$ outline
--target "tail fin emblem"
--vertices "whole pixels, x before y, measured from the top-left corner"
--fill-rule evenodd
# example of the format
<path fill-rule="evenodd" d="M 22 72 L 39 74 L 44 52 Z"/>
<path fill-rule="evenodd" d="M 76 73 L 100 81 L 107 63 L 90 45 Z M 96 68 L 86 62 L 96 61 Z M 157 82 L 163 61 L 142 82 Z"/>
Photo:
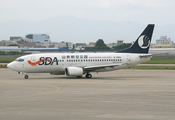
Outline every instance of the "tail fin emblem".
<path fill-rule="evenodd" d="M 144 49 L 148 48 L 150 44 L 150 40 L 148 36 L 143 35 L 139 37 L 138 41 L 138 45 L 143 49 Z"/>

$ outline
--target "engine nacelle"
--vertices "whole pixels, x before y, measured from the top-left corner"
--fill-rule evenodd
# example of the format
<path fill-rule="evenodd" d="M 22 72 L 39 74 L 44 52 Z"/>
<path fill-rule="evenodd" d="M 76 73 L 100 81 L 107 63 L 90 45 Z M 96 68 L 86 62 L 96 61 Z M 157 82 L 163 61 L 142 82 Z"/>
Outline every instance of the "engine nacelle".
<path fill-rule="evenodd" d="M 78 67 L 69 67 L 65 69 L 66 75 L 69 76 L 82 76 L 83 74 L 83 69 Z"/>

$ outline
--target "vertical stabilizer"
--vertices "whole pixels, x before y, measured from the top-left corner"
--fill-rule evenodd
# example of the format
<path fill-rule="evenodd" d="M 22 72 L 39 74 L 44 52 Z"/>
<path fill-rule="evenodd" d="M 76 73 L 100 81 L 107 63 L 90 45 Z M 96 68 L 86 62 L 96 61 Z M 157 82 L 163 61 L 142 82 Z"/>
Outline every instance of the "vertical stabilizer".
<path fill-rule="evenodd" d="M 151 45 L 151 41 L 154 28 L 154 24 L 149 24 L 137 39 L 132 46 L 126 49 L 119 51 L 121 53 L 148 53 L 150 45 Z"/>

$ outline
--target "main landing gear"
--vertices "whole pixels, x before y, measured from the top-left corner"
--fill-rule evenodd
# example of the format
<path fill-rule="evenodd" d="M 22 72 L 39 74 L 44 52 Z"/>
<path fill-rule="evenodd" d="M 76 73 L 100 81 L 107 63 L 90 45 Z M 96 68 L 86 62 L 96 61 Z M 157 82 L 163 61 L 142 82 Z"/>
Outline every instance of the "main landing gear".
<path fill-rule="evenodd" d="M 92 78 L 92 75 L 88 73 L 86 74 L 86 78 Z"/>
<path fill-rule="evenodd" d="M 28 79 L 28 75 L 25 75 L 24 78 L 27 79 Z"/>

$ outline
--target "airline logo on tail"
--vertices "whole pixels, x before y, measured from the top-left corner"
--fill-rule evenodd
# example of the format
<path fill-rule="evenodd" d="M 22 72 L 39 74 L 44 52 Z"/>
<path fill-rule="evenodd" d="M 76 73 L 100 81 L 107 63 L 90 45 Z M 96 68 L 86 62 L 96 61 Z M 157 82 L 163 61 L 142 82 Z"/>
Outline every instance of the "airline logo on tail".
<path fill-rule="evenodd" d="M 150 41 L 150 38 L 147 36 L 143 35 L 139 37 L 138 41 L 138 45 L 143 49 L 145 49 L 149 47 L 151 39 Z"/>
<path fill-rule="evenodd" d="M 35 62 L 31 62 L 30 60 L 26 61 L 31 65 L 34 66 L 38 64 L 39 65 L 53 65 L 53 64 L 55 61 L 57 66 L 58 64 L 58 62 L 57 57 L 54 57 L 53 61 L 52 58 L 48 57 L 40 57 L 40 60 L 39 60 Z"/>

